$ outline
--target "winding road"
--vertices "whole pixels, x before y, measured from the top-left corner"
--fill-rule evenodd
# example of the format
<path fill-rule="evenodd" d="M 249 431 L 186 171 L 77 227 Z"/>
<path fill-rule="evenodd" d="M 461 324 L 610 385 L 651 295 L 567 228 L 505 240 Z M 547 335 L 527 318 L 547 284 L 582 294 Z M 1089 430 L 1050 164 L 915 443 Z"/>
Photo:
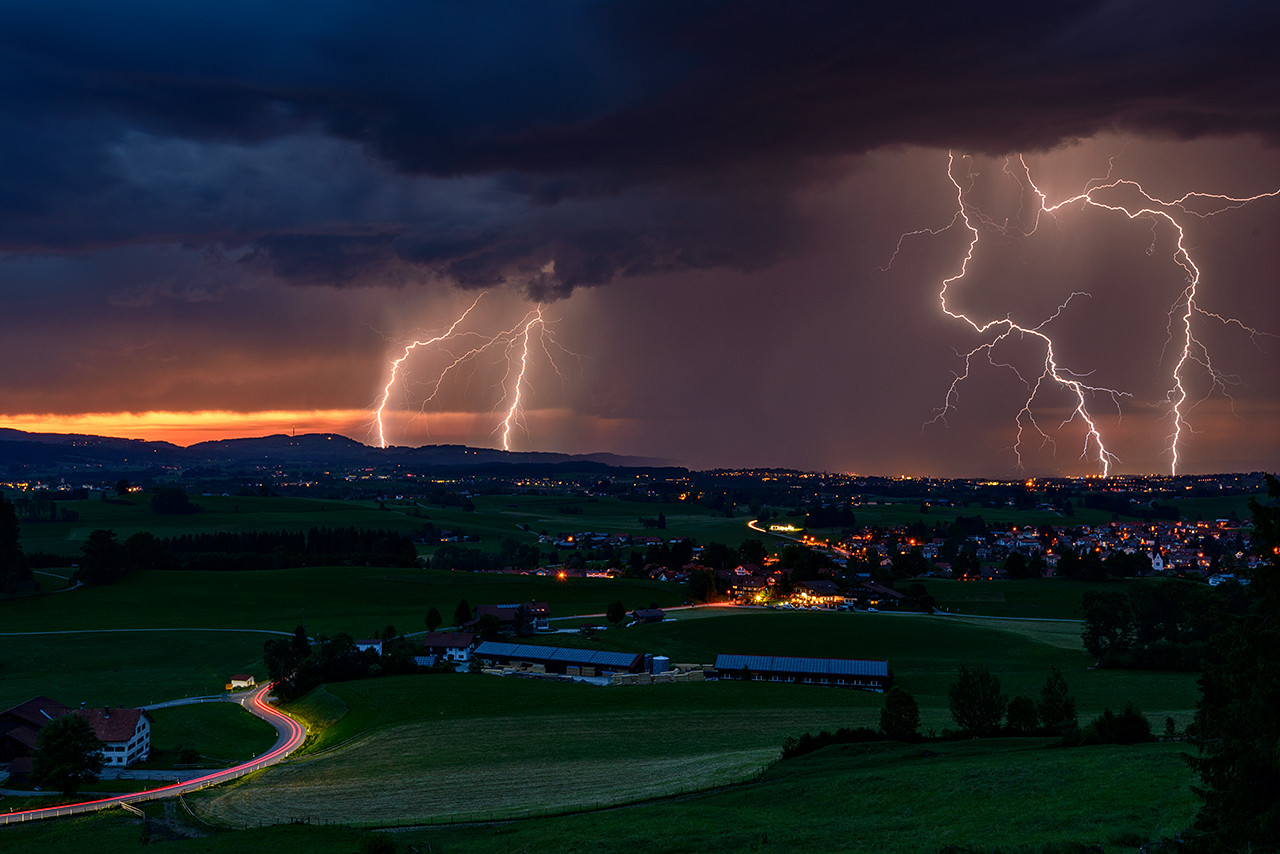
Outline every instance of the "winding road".
<path fill-rule="evenodd" d="M 135 792 L 109 798 L 67 805 L 0 814 L 0 824 L 6 824 L 79 814 L 117 806 L 176 796 L 232 780 L 277 763 L 298 749 L 306 738 L 305 727 L 268 704 L 266 698 L 272 686 L 269 684 L 239 699 L 227 702 L 239 702 L 246 710 L 271 724 L 277 731 L 277 739 L 270 752 L 249 762 L 190 780 L 142 792 Z"/>

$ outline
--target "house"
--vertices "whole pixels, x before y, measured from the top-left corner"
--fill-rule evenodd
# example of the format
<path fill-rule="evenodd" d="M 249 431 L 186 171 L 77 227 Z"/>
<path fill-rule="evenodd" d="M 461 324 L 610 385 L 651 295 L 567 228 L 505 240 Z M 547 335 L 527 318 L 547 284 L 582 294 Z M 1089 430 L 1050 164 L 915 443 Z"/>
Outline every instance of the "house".
<path fill-rule="evenodd" d="M 834 607 L 844 602 L 844 596 L 839 585 L 829 580 L 811 580 L 795 583 L 792 599 L 796 604 L 811 605 L 822 605 L 828 607 Z"/>
<path fill-rule="evenodd" d="M 423 636 L 424 656 L 434 656 L 437 661 L 446 661 L 456 663 L 464 663 L 470 661 L 471 649 L 474 643 L 475 634 L 464 632 L 428 632 Z"/>
<path fill-rule="evenodd" d="M 34 753 L 39 730 L 47 723 L 71 711 L 70 707 L 44 696 L 38 696 L 19 705 L 0 713 L 0 762 L 6 762 L 19 757 L 28 757 Z"/>
<path fill-rule="evenodd" d="M 378 655 L 382 655 L 382 640 L 378 639 L 359 639 L 354 641 L 356 647 L 359 652 L 363 652 L 367 650 L 374 650 Z"/>
<path fill-rule="evenodd" d="M 95 734 L 104 744 L 103 753 L 106 766 L 126 766 L 149 758 L 152 719 L 146 710 L 104 707 L 74 710 L 70 713 L 84 718 L 94 730 Z"/>
<path fill-rule="evenodd" d="M 665 618 L 665 612 L 660 609 L 636 609 L 633 613 L 633 617 L 637 622 L 648 623 L 661 623 Z"/>
<path fill-rule="evenodd" d="M 145 710 L 120 708 L 114 710 L 109 707 L 74 710 L 56 701 L 40 696 L 0 713 L 0 762 L 31 757 L 35 752 L 39 730 L 51 721 L 68 714 L 73 714 L 83 718 L 89 723 L 98 739 L 104 743 L 103 753 L 106 766 L 123 767 L 149 758 L 152 719 Z"/>
<path fill-rule="evenodd" d="M 717 656 L 715 667 L 718 678 L 844 686 L 879 692 L 887 690 L 891 682 L 887 661 L 843 659 L 828 659 L 722 654 Z"/>
<path fill-rule="evenodd" d="M 514 629 L 516 611 L 522 604 L 526 604 L 532 612 L 535 629 L 549 629 L 549 606 L 544 602 L 530 602 L 526 603 L 495 605 L 476 605 L 475 618 L 465 624 L 465 628 L 474 629 L 478 624 L 481 617 L 487 614 L 495 616 L 504 629 Z"/>
<path fill-rule="evenodd" d="M 229 690 L 241 690 L 256 687 L 256 681 L 255 677 L 249 674 L 236 674 L 231 676 L 227 688 Z"/>

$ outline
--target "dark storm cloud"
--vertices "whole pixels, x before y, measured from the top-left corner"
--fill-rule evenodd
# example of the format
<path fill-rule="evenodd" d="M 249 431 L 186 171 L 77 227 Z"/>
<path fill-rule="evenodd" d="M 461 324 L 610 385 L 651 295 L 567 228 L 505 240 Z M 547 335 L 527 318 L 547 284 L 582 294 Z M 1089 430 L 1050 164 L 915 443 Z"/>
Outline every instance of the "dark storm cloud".
<path fill-rule="evenodd" d="M 0 11 L 0 248 L 17 253 L 75 252 L 131 243 L 219 246 L 246 252 L 241 263 L 289 281 L 346 285 L 442 278 L 472 288 L 515 279 L 540 298 L 628 276 L 713 267 L 754 269 L 783 255 L 795 237 L 788 192 L 813 176 L 820 158 L 910 144 L 992 152 L 1044 147 L 1106 129 L 1182 137 L 1251 131 L 1274 141 L 1280 133 L 1280 9 L 1269 3 L 896 4 L 879 7 L 845 3 L 500 3 L 114 4 L 53 2 Z"/>

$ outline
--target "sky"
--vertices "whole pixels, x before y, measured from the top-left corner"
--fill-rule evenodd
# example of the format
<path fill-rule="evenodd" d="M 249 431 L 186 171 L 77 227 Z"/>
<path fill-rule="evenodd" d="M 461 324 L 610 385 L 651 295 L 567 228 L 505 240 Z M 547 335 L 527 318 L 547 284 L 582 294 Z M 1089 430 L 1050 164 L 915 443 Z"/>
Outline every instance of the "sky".
<path fill-rule="evenodd" d="M 523 450 L 642 455 L 696 467 L 779 467 L 885 475 L 996 477 L 1280 470 L 1280 43 L 1280 9 L 1269 3 L 1109 2 L 937 4 L 694 2 L 178 4 L 53 2 L 0 8 L 0 427 L 192 441 L 287 432 L 335 431 L 372 444 L 458 443 Z"/>

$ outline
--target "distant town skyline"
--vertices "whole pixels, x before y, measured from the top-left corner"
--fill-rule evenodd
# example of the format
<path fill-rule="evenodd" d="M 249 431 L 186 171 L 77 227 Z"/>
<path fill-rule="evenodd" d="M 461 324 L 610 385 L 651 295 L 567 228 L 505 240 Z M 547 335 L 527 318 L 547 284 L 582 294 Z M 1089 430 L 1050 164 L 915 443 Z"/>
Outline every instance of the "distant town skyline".
<path fill-rule="evenodd" d="M 372 445 L 449 443 L 578 454 L 605 452 L 668 459 L 693 468 L 768 466 L 887 475 L 1005 477 L 1280 470 L 1280 119 L 1273 107 L 1280 71 L 1266 60 L 1280 12 L 1239 3 L 1161 11 L 1083 3 L 1042 10 L 1006 3 L 979 10 L 853 10 L 821 2 L 775 10 L 770 4 L 427 9 L 340 4 L 303 19 L 278 9 L 175 9 L 163 16 L 71 3 L 0 12 L 0 50 L 14 80 L 0 96 L 0 149 L 10 166 L 0 183 L 0 264 L 4 285 L 0 426 L 175 441 L 333 431 Z"/>

